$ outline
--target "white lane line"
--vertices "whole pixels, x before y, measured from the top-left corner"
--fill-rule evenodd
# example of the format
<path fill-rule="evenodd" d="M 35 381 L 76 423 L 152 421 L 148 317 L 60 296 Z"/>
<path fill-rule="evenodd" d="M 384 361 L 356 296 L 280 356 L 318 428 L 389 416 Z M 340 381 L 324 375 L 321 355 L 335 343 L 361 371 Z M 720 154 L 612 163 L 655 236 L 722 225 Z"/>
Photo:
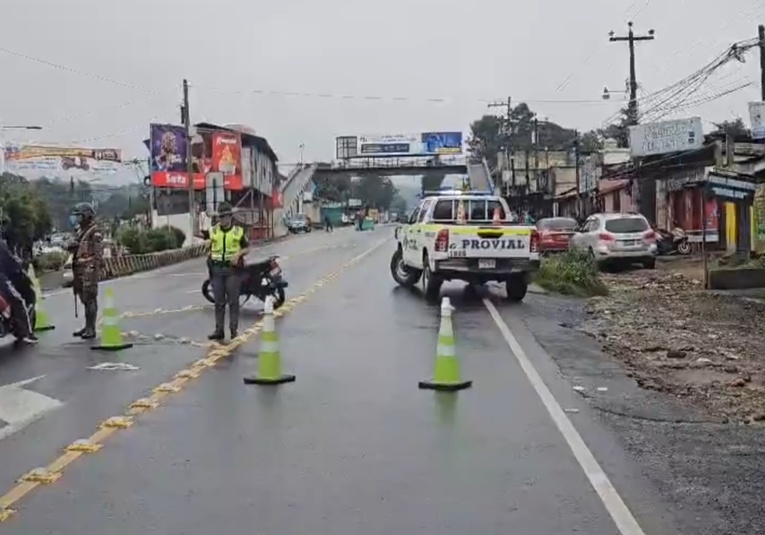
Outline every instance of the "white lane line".
<path fill-rule="evenodd" d="M 562 408 L 548 388 L 492 302 L 484 297 L 483 302 L 523 371 L 550 415 L 553 421 L 565 440 L 601 501 L 615 523 L 620 535 L 646 535 L 629 509 Z"/>

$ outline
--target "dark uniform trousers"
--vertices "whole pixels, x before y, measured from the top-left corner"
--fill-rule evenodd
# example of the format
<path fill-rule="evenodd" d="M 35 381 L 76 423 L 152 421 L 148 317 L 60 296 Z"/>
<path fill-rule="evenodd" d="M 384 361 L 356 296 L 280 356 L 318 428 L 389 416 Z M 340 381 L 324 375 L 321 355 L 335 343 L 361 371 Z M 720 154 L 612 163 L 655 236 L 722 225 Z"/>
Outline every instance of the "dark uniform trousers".
<path fill-rule="evenodd" d="M 241 275 L 232 265 L 226 263 L 210 261 L 210 270 L 212 291 L 215 303 L 215 315 L 216 331 L 222 332 L 224 328 L 226 303 L 228 303 L 230 316 L 229 321 L 230 330 L 234 331 L 238 331 L 239 315 L 239 294 L 242 282 Z"/>

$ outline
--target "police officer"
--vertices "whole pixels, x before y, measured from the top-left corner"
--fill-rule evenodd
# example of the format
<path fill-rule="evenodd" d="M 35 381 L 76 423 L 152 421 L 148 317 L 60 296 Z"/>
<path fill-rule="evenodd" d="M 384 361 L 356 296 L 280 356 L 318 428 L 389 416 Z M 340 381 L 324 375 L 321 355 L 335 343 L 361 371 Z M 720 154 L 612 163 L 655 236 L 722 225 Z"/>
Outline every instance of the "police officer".
<path fill-rule="evenodd" d="M 215 330 L 207 337 L 212 340 L 224 340 L 225 307 L 228 302 L 230 316 L 229 323 L 231 338 L 235 338 L 238 333 L 239 307 L 239 295 L 241 283 L 240 273 L 235 269 L 243 262 L 244 256 L 248 253 L 249 244 L 243 228 L 233 223 L 233 210 L 230 204 L 223 202 L 218 207 L 219 222 L 208 231 L 202 231 L 201 237 L 210 240 L 210 255 L 208 260 L 210 271 L 212 289 L 215 302 Z"/>
<path fill-rule="evenodd" d="M 98 284 L 100 280 L 103 261 L 103 237 L 95 222 L 95 209 L 90 203 L 79 203 L 73 208 L 70 218 L 71 224 L 77 228 L 77 234 L 74 242 L 70 244 L 68 248 L 72 256 L 73 286 L 75 298 L 79 297 L 85 309 L 85 327 L 72 334 L 83 339 L 94 339 L 96 335 L 96 323 L 98 311 Z"/>

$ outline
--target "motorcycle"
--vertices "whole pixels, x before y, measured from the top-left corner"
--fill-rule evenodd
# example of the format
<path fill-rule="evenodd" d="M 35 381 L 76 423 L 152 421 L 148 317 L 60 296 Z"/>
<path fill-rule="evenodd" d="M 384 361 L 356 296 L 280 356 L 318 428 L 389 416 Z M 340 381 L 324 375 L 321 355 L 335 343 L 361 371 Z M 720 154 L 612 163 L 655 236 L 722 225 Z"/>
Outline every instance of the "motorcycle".
<path fill-rule="evenodd" d="M 282 277 L 282 269 L 278 262 L 278 256 L 272 256 L 265 260 L 250 264 L 245 264 L 240 268 L 242 277 L 239 300 L 241 307 L 253 297 L 265 302 L 267 296 L 272 295 L 274 311 L 283 305 L 286 298 L 284 289 L 289 285 Z M 215 302 L 212 292 L 210 277 L 202 283 L 202 295 L 211 303 Z"/>
<path fill-rule="evenodd" d="M 0 338 L 4 338 L 9 335 L 14 336 L 19 341 L 23 338 L 18 332 L 16 320 L 14 319 L 10 302 L 5 297 L 0 294 Z M 27 306 L 27 312 L 29 316 L 31 324 L 34 325 L 36 320 L 36 307 L 35 303 L 29 303 Z"/>
<path fill-rule="evenodd" d="M 687 235 L 683 229 L 679 227 L 675 227 L 671 232 L 663 229 L 656 230 L 657 236 L 657 246 L 658 254 L 663 255 L 671 255 L 676 253 L 682 255 L 689 255 L 692 251 L 692 247 Z"/>

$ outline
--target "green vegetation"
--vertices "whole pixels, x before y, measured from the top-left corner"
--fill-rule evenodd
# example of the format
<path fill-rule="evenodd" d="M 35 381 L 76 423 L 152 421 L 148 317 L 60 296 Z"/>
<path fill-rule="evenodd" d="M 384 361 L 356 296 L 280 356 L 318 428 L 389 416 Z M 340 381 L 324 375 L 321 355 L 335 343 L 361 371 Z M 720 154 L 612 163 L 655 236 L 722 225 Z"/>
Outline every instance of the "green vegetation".
<path fill-rule="evenodd" d="M 47 203 L 37 193 L 34 187 L 28 182 L 24 178 L 9 174 L 3 174 L 0 178 L 0 213 L 3 229 L 3 236 L 12 246 L 30 249 L 34 242 L 45 237 L 52 229 L 53 225 Z"/>
<path fill-rule="evenodd" d="M 550 291 L 573 296 L 587 297 L 608 294 L 608 289 L 600 278 L 599 270 L 596 262 L 589 254 L 578 249 L 573 249 L 567 252 L 543 260 L 540 268 L 536 274 L 535 281 L 538 285 Z"/>
<path fill-rule="evenodd" d="M 64 251 L 54 251 L 52 252 L 44 253 L 34 257 L 33 264 L 37 273 L 56 271 L 62 270 L 70 254 Z"/>
<path fill-rule="evenodd" d="M 182 247 L 186 239 L 185 233 L 176 227 L 168 226 L 158 228 L 149 230 L 144 230 L 133 227 L 124 228 L 118 231 L 116 239 L 118 244 L 122 245 L 127 249 L 129 254 L 144 254 L 163 251 Z"/>

